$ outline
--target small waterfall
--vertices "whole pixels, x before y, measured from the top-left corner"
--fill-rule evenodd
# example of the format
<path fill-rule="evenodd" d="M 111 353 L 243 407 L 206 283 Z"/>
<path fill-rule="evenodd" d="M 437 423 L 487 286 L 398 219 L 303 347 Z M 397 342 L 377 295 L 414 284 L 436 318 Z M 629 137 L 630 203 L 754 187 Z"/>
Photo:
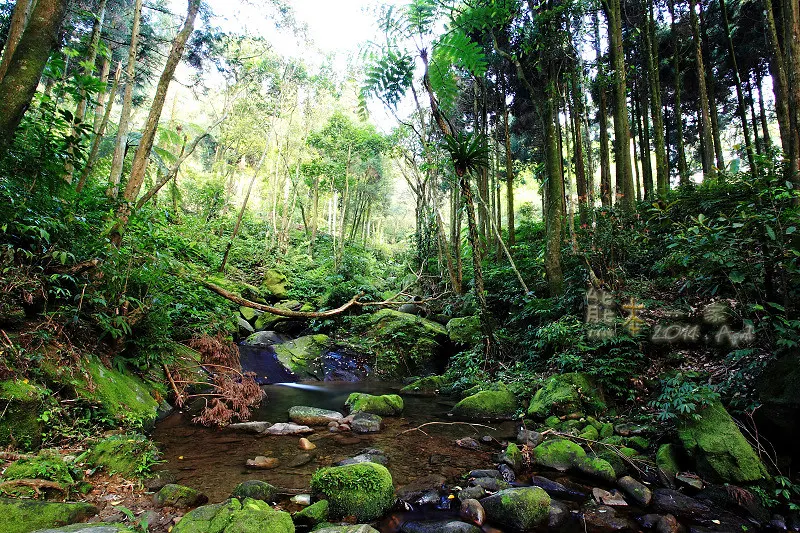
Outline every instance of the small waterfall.
<path fill-rule="evenodd" d="M 278 386 L 287 387 L 305 390 L 329 393 L 331 392 L 329 388 L 327 388 L 320 386 L 291 382 L 287 382 L 283 383 L 276 383 L 273 385 Z"/>

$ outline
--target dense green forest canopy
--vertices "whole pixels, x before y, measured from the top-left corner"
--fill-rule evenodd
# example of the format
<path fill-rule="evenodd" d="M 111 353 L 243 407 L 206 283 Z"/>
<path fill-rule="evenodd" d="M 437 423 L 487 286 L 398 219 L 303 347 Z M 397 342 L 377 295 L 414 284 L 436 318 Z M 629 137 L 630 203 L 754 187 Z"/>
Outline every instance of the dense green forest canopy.
<path fill-rule="evenodd" d="M 772 401 L 800 409 L 797 392 L 775 399 L 798 382 L 800 343 L 800 10 L 797 0 L 368 0 L 341 8 L 319 6 L 318 21 L 309 5 L 335 2 L 172 0 L 0 0 L 0 382 L 50 385 L 55 367 L 81 369 L 90 360 L 159 385 L 160 397 L 183 402 L 192 396 L 182 358 L 188 349 L 221 369 L 212 389 L 216 404 L 198 420 L 223 425 L 246 417 L 261 393 L 239 369 L 235 343 L 253 331 L 258 313 L 299 322 L 306 334 L 323 334 L 364 351 L 389 380 L 420 374 L 416 340 L 401 332 L 369 344 L 360 332 L 381 309 L 398 308 L 437 322 L 469 318 L 471 333 L 455 342 L 445 374 L 457 391 L 499 382 L 526 400 L 553 374 L 580 373 L 595 381 L 623 412 L 635 412 L 673 427 L 720 399 L 738 415 L 764 414 L 764 428 L 788 427 L 768 413 Z M 121 420 L 55 403 L 45 407 L 60 422 L 27 442 L 0 429 L 0 446 L 27 448 L 78 440 Z M 796 474 L 797 449 L 778 441 L 775 448 L 794 457 Z M 799 437 L 796 418 L 788 432 Z M 142 426 L 133 414 L 124 422 Z"/>

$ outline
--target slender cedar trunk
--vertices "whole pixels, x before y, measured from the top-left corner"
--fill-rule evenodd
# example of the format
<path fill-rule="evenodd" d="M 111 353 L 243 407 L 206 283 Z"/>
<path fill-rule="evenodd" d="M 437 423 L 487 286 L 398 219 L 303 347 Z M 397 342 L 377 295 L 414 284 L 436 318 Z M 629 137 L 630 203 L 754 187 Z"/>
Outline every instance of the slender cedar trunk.
<path fill-rule="evenodd" d="M 113 198 L 118 197 L 125 156 L 127 151 L 127 145 L 132 104 L 138 41 L 142 7 L 142 0 L 135 0 L 132 30 L 125 78 L 126 82 L 115 147 L 112 160 L 107 195 Z"/>
<path fill-rule="evenodd" d="M 703 146 L 702 157 L 704 175 L 704 179 L 713 179 L 716 175 L 713 157 L 713 137 L 711 129 L 708 94 L 706 84 L 706 79 L 705 68 L 702 51 L 702 41 L 699 29 L 699 23 L 696 10 L 697 4 L 697 0 L 689 0 L 689 8 L 690 22 L 693 39 L 697 74 L 699 91 L 700 111 L 701 124 L 700 131 Z"/>
<path fill-rule="evenodd" d="M 766 108 L 763 96 L 763 73 L 759 68 L 756 72 L 757 76 L 760 121 L 762 130 L 762 134 L 763 150 L 766 154 L 772 145 L 772 143 L 767 121 Z"/>
<path fill-rule="evenodd" d="M 714 153 L 715 154 L 716 166 L 719 169 L 725 169 L 725 163 L 722 148 L 718 112 L 716 102 L 716 85 L 713 64 L 708 63 L 706 70 L 706 84 L 708 92 L 709 109 Z M 712 57 L 709 48 L 709 41 L 707 29 L 706 18 L 702 9 L 699 10 L 699 20 L 702 39 L 702 52 L 706 62 L 710 62 Z"/>
<path fill-rule="evenodd" d="M 39 0 L 30 15 L 30 20 L 20 38 L 17 46 L 10 58 L 6 73 L 0 84 L 0 151 L 10 145 L 14 133 L 21 121 L 34 95 L 49 55 L 57 48 L 59 31 L 66 12 L 67 0 Z"/>
<path fill-rule="evenodd" d="M 673 57 L 673 66 L 675 78 L 675 84 L 674 109 L 676 128 L 676 148 L 678 163 L 678 171 L 681 185 L 685 185 L 689 184 L 689 177 L 685 151 L 683 117 L 681 102 L 682 82 L 681 57 L 682 52 L 680 40 L 676 39 Z M 669 0 L 668 4 L 669 8 L 673 35 L 677 35 L 677 23 L 674 0 Z"/>
<path fill-rule="evenodd" d="M 496 241 L 497 246 L 496 253 L 497 257 L 501 257 L 503 244 L 502 239 L 502 209 L 501 198 L 500 175 L 500 153 L 499 130 L 497 122 L 494 129 L 494 134 L 493 139 L 495 147 L 494 154 L 494 171 L 491 192 L 494 202 L 494 218 L 495 222 L 493 235 Z M 495 117 L 499 116 L 498 110 L 496 110 Z"/>
<path fill-rule="evenodd" d="M 769 63 L 769 68 L 773 83 L 773 90 L 775 98 L 775 109 L 780 132 L 781 144 L 785 157 L 792 153 L 797 140 L 791 129 L 789 115 L 789 87 L 787 70 L 784 58 L 784 54 L 779 42 L 776 22 L 774 16 L 772 0 L 764 0 L 765 12 L 767 24 L 771 59 Z"/>
<path fill-rule="evenodd" d="M 65 182 L 72 183 L 74 171 L 73 158 L 74 151 L 77 148 L 80 135 L 76 127 L 82 124 L 85 117 L 88 104 L 88 97 L 85 91 L 82 91 L 80 100 L 77 106 L 72 123 L 72 138 L 67 147 L 68 158 L 65 167 Z M 87 52 L 86 65 L 83 71 L 83 75 L 87 77 L 91 76 L 94 72 L 100 40 L 105 14 L 107 0 L 100 0 L 95 18 Z M 105 59 L 103 69 L 108 63 L 108 59 Z"/>
<path fill-rule="evenodd" d="M 588 188 L 584 158 L 582 124 L 583 108 L 582 93 L 579 89 L 579 85 L 575 78 L 579 73 L 575 72 L 571 79 L 572 97 L 572 111 L 571 116 L 573 123 L 573 140 L 575 165 L 576 187 L 578 196 L 579 216 L 581 225 L 587 224 L 588 220 Z"/>
<path fill-rule="evenodd" d="M 308 253 L 310 257 L 313 257 L 314 246 L 317 234 L 319 207 L 319 187 L 320 179 L 317 175 L 315 179 L 313 189 L 313 206 L 311 224 L 311 235 L 308 248 Z"/>
<path fill-rule="evenodd" d="M 637 201 L 641 201 L 642 197 L 641 192 L 641 183 L 642 183 L 640 167 L 641 153 L 641 144 L 637 139 L 640 135 L 639 104 L 637 96 L 637 85 L 634 83 L 631 88 L 631 99 L 632 103 L 631 114 L 631 122 L 632 126 L 631 135 L 633 147 L 633 163 L 635 183 L 635 192 Z M 636 152 L 638 147 L 639 153 Z"/>
<path fill-rule="evenodd" d="M 2 51 L 2 60 L 0 63 L 0 80 L 1 82 L 6 73 L 11 62 L 12 57 L 29 21 L 34 0 L 17 0 L 15 4 L 7 36 L 4 47 Z"/>
<path fill-rule="evenodd" d="M 800 3 L 796 0 L 784 0 L 784 29 L 786 36 L 783 42 L 787 43 L 785 52 L 787 56 L 786 64 L 789 92 L 789 123 L 793 137 L 792 148 L 789 159 L 788 174 L 796 188 L 800 188 Z M 795 198 L 795 204 L 800 203 L 800 198 Z"/>
<path fill-rule="evenodd" d="M 348 146 L 348 152 L 347 163 L 345 168 L 345 189 L 342 198 L 342 215 L 340 223 L 339 232 L 340 232 L 338 245 L 336 249 L 335 262 L 337 270 L 341 262 L 344 246 L 344 240 L 349 208 L 350 198 L 350 183 L 349 172 L 352 154 L 351 152 L 352 146 Z"/>
<path fill-rule="evenodd" d="M 613 93 L 614 101 L 614 148 L 616 167 L 616 177 L 619 189 L 622 195 L 620 202 L 624 210 L 632 211 L 634 207 L 635 195 L 633 176 L 631 165 L 630 136 L 630 128 L 628 116 L 626 70 L 622 31 L 622 14 L 620 0 L 608 0 L 604 3 L 609 23 L 610 47 L 614 77 Z"/>
<path fill-rule="evenodd" d="M 219 272 L 224 272 L 232 245 L 238 234 L 245 211 L 255 182 L 259 175 L 269 149 L 270 142 L 266 142 L 260 159 L 254 171 L 237 217 L 237 221 L 236 222 L 221 263 L 218 269 Z"/>
<path fill-rule="evenodd" d="M 93 136 L 98 131 L 102 122 L 105 112 L 106 98 L 109 92 L 108 87 L 108 82 L 110 75 L 111 61 L 110 57 L 105 57 L 102 63 L 100 80 L 104 88 L 103 90 L 99 92 L 96 98 L 97 102 L 93 112 L 93 123 L 92 130 Z"/>
<path fill-rule="evenodd" d="M 654 16 L 654 2 L 647 1 L 648 8 L 647 13 L 647 26 L 644 34 L 647 77 L 647 85 L 649 89 L 649 95 L 650 113 L 652 117 L 656 170 L 656 189 L 658 196 L 663 197 L 669 189 L 669 182 L 668 163 L 665 138 L 665 131 L 660 80 L 658 51 L 654 44 L 655 21 Z"/>
<path fill-rule="evenodd" d="M 747 101 L 750 110 L 754 139 L 754 146 L 756 154 L 762 154 L 763 146 L 759 132 L 759 123 L 755 109 L 752 84 L 748 78 L 747 85 L 748 94 Z"/>
<path fill-rule="evenodd" d="M 599 16 L 597 11 L 594 12 L 594 26 L 596 57 L 599 87 L 598 120 L 600 143 L 600 182 L 601 204 L 607 207 L 612 206 L 610 160 L 610 152 L 608 130 L 608 120 L 607 111 L 608 107 L 607 98 L 605 72 L 602 58 Z"/>
<path fill-rule="evenodd" d="M 127 224 L 131 207 L 139 193 L 144 179 L 157 128 L 170 82 L 181 59 L 185 45 L 194 28 L 194 22 L 200 6 L 200 0 L 188 0 L 187 13 L 183 26 L 173 42 L 163 71 L 158 83 L 155 96 L 137 149 L 134 156 L 130 177 L 126 185 L 123 197 L 124 201 L 118 210 L 118 221 L 112 233 L 112 241 L 118 248 L 121 243 L 122 232 Z"/>
<path fill-rule="evenodd" d="M 738 104 L 737 109 L 741 121 L 748 161 L 752 173 L 757 172 L 755 157 L 755 152 L 748 122 L 746 104 L 742 87 L 743 83 L 740 75 L 734 47 L 731 35 L 726 4 L 724 0 L 719 0 L 719 4 L 723 20 L 723 32 L 724 30 L 727 46 L 728 56 L 731 63 L 734 75 L 734 84 L 737 96 L 737 100 Z"/>
<path fill-rule="evenodd" d="M 477 211 L 478 216 L 477 221 L 480 238 L 477 243 L 480 257 L 482 258 L 486 252 L 484 244 L 488 242 L 488 233 L 487 229 L 488 215 L 488 200 L 487 169 L 481 168 L 476 172 L 477 184 L 477 188 L 479 203 Z M 479 104 L 479 88 L 482 89 L 477 82 L 473 82 L 473 97 L 474 131 L 481 134 L 484 133 L 481 108 Z"/>
<path fill-rule="evenodd" d="M 562 242 L 564 209 L 563 205 L 564 191 L 561 168 L 561 161 L 557 128 L 558 117 L 556 103 L 557 94 L 555 86 L 555 76 L 551 76 L 548 84 L 544 115 L 546 158 L 546 192 L 545 209 L 546 233 L 545 270 L 551 296 L 556 296 L 562 293 L 563 287 L 563 274 L 561 264 L 561 246 Z M 554 74 L 551 67 L 548 74 Z"/>
<path fill-rule="evenodd" d="M 568 235 L 565 234 L 565 240 L 568 238 L 574 254 L 577 250 L 577 241 L 575 231 L 575 219 L 571 169 L 573 165 L 570 162 L 574 155 L 573 140 L 574 142 L 574 132 L 572 126 L 572 113 L 569 95 L 565 92 L 561 92 L 567 97 L 564 102 L 564 106 L 563 113 L 565 118 L 564 129 L 566 130 L 561 138 L 564 150 L 561 154 L 561 158 L 562 162 L 567 161 L 566 169 L 562 168 L 562 172 L 565 204 L 564 208 L 566 216 Z M 566 86 L 562 91 L 567 91 Z M 559 113 L 559 123 L 560 121 L 560 111 Z M 561 137 L 561 130 L 559 134 Z"/>
<path fill-rule="evenodd" d="M 640 100 L 638 103 L 638 112 L 640 119 L 639 127 L 640 135 L 640 149 L 643 173 L 643 194 L 646 200 L 654 197 L 654 186 L 650 152 L 650 125 L 648 109 L 648 101 L 647 90 L 643 85 L 639 87 Z"/>
<path fill-rule="evenodd" d="M 508 241 L 509 248 L 513 248 L 516 239 L 515 235 L 514 202 L 514 174 L 513 155 L 511 149 L 509 114 L 508 107 L 505 102 L 505 93 L 504 93 L 502 102 L 504 118 L 504 132 L 506 164 L 506 190 Z"/>
<path fill-rule="evenodd" d="M 122 69 L 120 61 L 117 68 L 114 81 L 109 92 L 109 100 L 107 105 L 104 110 L 103 115 L 99 123 L 95 120 L 96 126 L 94 130 L 94 135 L 87 159 L 76 187 L 76 192 L 81 192 L 97 160 L 98 155 L 101 142 L 109 121 L 114 102 L 114 97 L 119 87 Z M 98 108 L 95 113 L 100 113 Z"/>
<path fill-rule="evenodd" d="M 559 157 L 559 166 L 562 183 L 562 190 L 567 191 L 564 182 L 568 177 L 564 165 L 564 156 L 565 152 L 564 145 L 564 138 L 560 118 L 561 111 L 560 106 L 561 102 L 559 97 L 557 97 L 555 114 L 556 112 L 556 134 L 558 143 Z M 561 198 L 563 212 L 566 213 L 567 206 L 566 195 L 566 191 Z M 558 93 L 559 96 L 561 94 L 560 89 Z M 565 111 L 565 116 L 569 116 L 568 115 Z"/>

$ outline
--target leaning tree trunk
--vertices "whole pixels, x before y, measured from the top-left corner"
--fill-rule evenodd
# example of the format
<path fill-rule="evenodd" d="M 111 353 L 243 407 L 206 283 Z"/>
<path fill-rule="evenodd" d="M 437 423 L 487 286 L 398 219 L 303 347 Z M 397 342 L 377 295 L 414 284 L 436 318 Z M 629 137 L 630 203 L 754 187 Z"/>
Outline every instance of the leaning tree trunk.
<path fill-rule="evenodd" d="M 124 201 L 118 211 L 118 221 L 112 233 L 112 242 L 118 247 L 121 242 L 121 237 L 130 215 L 131 207 L 139 193 L 144 179 L 157 128 L 170 82 L 181 59 L 185 45 L 194 28 L 194 22 L 200 6 L 200 0 L 188 0 L 187 15 L 183 26 L 173 42 L 164 69 L 158 83 L 156 92 L 145 127 L 132 163 L 131 175 L 126 185 L 123 197 Z"/>
<path fill-rule="evenodd" d="M 1 82 L 7 71 L 16 48 L 27 25 L 30 17 L 33 0 L 17 0 L 15 4 L 7 36 L 4 47 L 2 51 L 2 60 L 0 63 L 0 80 Z"/>
<path fill-rule="evenodd" d="M 0 150 L 5 149 L 11 142 L 13 135 L 33 97 L 45 66 L 50 55 L 58 44 L 58 34 L 66 12 L 67 0 L 39 0 L 31 13 L 30 20 L 20 38 L 17 46 L 9 61 L 8 68 L 0 83 Z"/>

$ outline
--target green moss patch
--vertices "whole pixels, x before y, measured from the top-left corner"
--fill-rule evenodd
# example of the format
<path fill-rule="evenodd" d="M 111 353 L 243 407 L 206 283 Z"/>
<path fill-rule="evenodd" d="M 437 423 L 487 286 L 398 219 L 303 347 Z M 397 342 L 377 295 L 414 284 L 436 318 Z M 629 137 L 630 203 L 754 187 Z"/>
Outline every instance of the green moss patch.
<path fill-rule="evenodd" d="M 511 391 L 503 390 L 496 391 L 486 390 L 467 397 L 454 406 L 452 411 L 453 415 L 458 418 L 470 420 L 490 420 L 511 419 L 516 412 L 517 406 L 517 400 Z"/>
<path fill-rule="evenodd" d="M 500 491 L 491 496 L 484 498 L 480 501 L 489 519 L 516 531 L 528 531 L 548 518 L 551 500 L 549 495 L 540 487 L 508 488 Z"/>
<path fill-rule="evenodd" d="M 345 403 L 351 413 L 361 412 L 373 414 L 381 416 L 395 416 L 400 414 L 404 408 L 404 403 L 401 397 L 393 394 L 389 395 L 381 395 L 377 396 L 364 393 L 351 393 Z"/>
<path fill-rule="evenodd" d="M 293 520 L 297 525 L 310 526 L 314 526 L 326 522 L 329 514 L 329 502 L 326 500 L 321 500 L 309 506 L 293 515 Z"/>
<path fill-rule="evenodd" d="M 266 502 L 247 498 L 243 501 L 233 499 L 217 504 L 200 507 L 191 511 L 185 515 L 172 530 L 172 533 L 294 533 L 295 529 L 291 517 L 288 513 L 272 509 Z"/>
<path fill-rule="evenodd" d="M 35 456 L 30 458 L 21 459 L 9 465 L 3 474 L 3 479 L 9 480 L 26 479 L 39 479 L 53 481 L 65 487 L 72 485 L 75 481 L 72 471 L 57 452 L 50 450 L 44 450 Z"/>
<path fill-rule="evenodd" d="M 279 361 L 287 368 L 302 378 L 311 378 L 319 380 L 324 379 L 324 372 L 323 355 L 329 348 L 331 344 L 330 338 L 323 334 L 318 334 L 300 337 L 284 343 L 273 345 Z"/>
<path fill-rule="evenodd" d="M 338 519 L 353 516 L 358 521 L 371 521 L 380 517 L 393 506 L 395 499 L 394 489 L 391 475 L 385 467 L 374 463 L 361 463 L 321 469 L 314 474 L 311 481 L 311 488 L 316 493 L 325 495 L 328 501 L 331 517 Z"/>
<path fill-rule="evenodd" d="M 47 391 L 41 387 L 23 380 L 17 380 L 0 381 L 0 413 L 4 413 L 0 420 L 0 447 L 12 446 L 22 449 L 33 449 L 41 444 L 42 425 L 39 419 L 43 399 Z"/>
<path fill-rule="evenodd" d="M 97 508 L 87 503 L 64 503 L 46 502 L 31 500 L 13 500 L 0 498 L 0 533 L 27 533 L 40 529 L 64 526 L 83 521 L 97 513 Z"/>
<path fill-rule="evenodd" d="M 480 319 L 478 316 L 471 316 L 460 318 L 454 318 L 448 321 L 446 328 L 449 337 L 452 342 L 468 345 L 473 345 L 479 343 L 482 337 Z"/>
<path fill-rule="evenodd" d="M 95 467 L 102 468 L 113 474 L 119 474 L 125 477 L 146 477 L 150 472 L 150 468 L 158 462 L 159 452 L 155 445 L 143 436 L 136 434 L 125 434 L 123 435 L 114 435 L 102 440 L 93 446 L 86 458 L 87 462 Z"/>
<path fill-rule="evenodd" d="M 553 415 L 565 415 L 576 412 L 585 412 L 596 414 L 603 412 L 607 408 L 601 392 L 585 374 L 575 373 L 564 374 L 551 376 L 542 388 L 538 390 L 531 401 L 527 415 L 541 419 Z"/>
<path fill-rule="evenodd" d="M 447 379 L 443 376 L 434 375 L 421 378 L 407 385 L 400 390 L 400 394 L 413 395 L 433 395 L 438 393 L 446 387 L 447 383 Z"/>

